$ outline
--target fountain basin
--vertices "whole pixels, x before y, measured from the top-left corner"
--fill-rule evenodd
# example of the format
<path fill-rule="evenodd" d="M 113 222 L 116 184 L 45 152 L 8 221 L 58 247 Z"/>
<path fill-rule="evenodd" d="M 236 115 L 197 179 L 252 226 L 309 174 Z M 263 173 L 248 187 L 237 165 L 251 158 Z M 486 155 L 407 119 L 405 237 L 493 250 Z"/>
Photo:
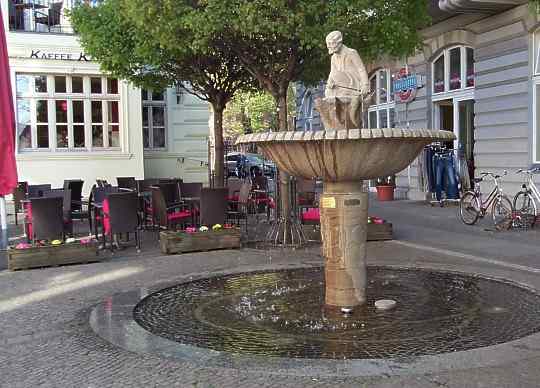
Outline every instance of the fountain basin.
<path fill-rule="evenodd" d="M 308 179 L 316 177 L 321 178 L 326 182 L 333 182 L 356 181 L 375 178 L 394 174 L 406 168 L 414 159 L 426 144 L 436 141 L 452 141 L 456 138 L 452 132 L 434 130 L 389 128 L 387 129 L 352 129 L 316 131 L 278 132 L 250 134 L 242 136 L 237 140 L 237 144 L 255 143 L 280 169 L 292 175 Z"/>

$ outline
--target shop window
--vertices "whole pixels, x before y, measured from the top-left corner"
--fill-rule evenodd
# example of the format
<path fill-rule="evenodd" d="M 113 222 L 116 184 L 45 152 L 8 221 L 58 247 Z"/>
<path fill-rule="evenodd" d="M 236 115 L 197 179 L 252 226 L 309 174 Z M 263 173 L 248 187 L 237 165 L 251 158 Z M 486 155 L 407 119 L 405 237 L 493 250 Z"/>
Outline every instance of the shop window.
<path fill-rule="evenodd" d="M 120 148 L 120 131 L 121 127 L 119 109 L 118 83 L 116 79 L 97 76 L 45 75 L 23 74 L 16 74 L 17 118 L 17 139 L 19 151 L 44 149 L 51 151 L 76 151 L 98 149 L 103 150 Z M 107 89 L 103 89 L 101 85 L 106 85 Z"/>
<path fill-rule="evenodd" d="M 394 118 L 395 116 L 395 106 L 393 92 L 393 86 L 391 72 L 387 69 L 380 69 L 373 73 L 370 79 L 370 93 L 372 93 L 372 104 L 368 110 L 368 128 L 391 128 L 395 126 Z"/>
<path fill-rule="evenodd" d="M 146 150 L 162 150 L 166 148 L 166 108 L 165 95 L 164 91 L 143 90 L 141 91 L 141 95 L 143 102 L 142 110 L 143 122 L 143 145 Z"/>
<path fill-rule="evenodd" d="M 451 91 L 457 91 L 466 88 L 474 87 L 474 51 L 471 47 L 457 46 L 445 50 L 432 62 L 433 84 L 433 93 L 441 93 Z"/>

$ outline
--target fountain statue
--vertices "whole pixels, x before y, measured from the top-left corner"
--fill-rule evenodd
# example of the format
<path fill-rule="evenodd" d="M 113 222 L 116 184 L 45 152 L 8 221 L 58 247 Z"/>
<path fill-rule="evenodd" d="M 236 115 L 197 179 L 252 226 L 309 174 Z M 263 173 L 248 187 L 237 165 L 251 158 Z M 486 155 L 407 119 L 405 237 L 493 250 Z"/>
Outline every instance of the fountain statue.
<path fill-rule="evenodd" d="M 327 36 L 327 45 L 332 56 L 332 65 L 325 98 L 316 103 L 326 130 L 319 131 L 258 133 L 241 136 L 238 140 L 239 144 L 254 143 L 284 171 L 294 176 L 306 178 L 321 178 L 324 183 L 320 201 L 321 228 L 325 266 L 325 302 L 327 306 L 342 307 L 351 307 L 364 304 L 366 300 L 366 247 L 368 208 L 368 195 L 363 189 L 363 180 L 394 174 L 406 168 L 426 145 L 434 141 L 451 141 L 455 139 L 453 132 L 422 129 L 384 128 L 363 128 L 361 119 L 363 102 L 369 92 L 367 73 L 357 52 L 343 45 L 341 32 L 335 31 Z"/>

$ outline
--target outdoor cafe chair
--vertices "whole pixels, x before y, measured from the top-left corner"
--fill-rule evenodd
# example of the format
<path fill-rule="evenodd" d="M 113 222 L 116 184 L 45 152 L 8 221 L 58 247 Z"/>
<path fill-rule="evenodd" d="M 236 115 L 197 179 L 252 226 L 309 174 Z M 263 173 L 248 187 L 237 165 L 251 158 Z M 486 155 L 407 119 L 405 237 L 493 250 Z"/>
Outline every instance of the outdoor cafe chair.
<path fill-rule="evenodd" d="M 103 238 L 104 246 L 106 246 L 108 236 L 110 239 L 110 249 L 114 252 L 115 235 L 126 233 L 129 239 L 129 233 L 134 233 L 137 251 L 140 252 L 140 244 L 139 227 L 140 225 L 138 212 L 139 208 L 139 199 L 136 192 L 107 192 L 103 204 Z"/>
<path fill-rule="evenodd" d="M 137 183 L 134 177 L 116 177 L 119 190 L 120 189 L 128 189 L 133 191 L 137 191 Z"/>
<path fill-rule="evenodd" d="M 118 192 L 117 188 L 111 186 L 107 186 L 99 187 L 95 184 L 92 189 L 89 197 L 88 212 L 88 216 L 90 231 L 94 225 L 94 233 L 97 239 L 98 237 L 99 233 L 98 226 L 102 225 L 102 221 L 103 213 L 102 215 L 103 201 L 105 200 L 107 193 Z"/>
<path fill-rule="evenodd" d="M 184 182 L 180 183 L 180 190 L 181 198 L 200 198 L 201 194 L 201 191 L 203 187 L 203 184 L 198 182 Z"/>
<path fill-rule="evenodd" d="M 13 192 L 14 210 L 15 221 L 15 225 L 18 225 L 18 213 L 24 213 L 24 205 L 23 201 L 27 199 L 27 195 L 28 183 L 26 182 L 19 182 L 17 186 Z"/>
<path fill-rule="evenodd" d="M 189 204 L 185 203 L 176 203 L 170 206 L 168 206 L 165 200 L 165 197 L 160 186 L 152 186 L 151 188 L 152 192 L 153 224 L 158 227 L 158 231 L 161 228 L 170 229 L 174 226 L 180 225 L 184 226 L 188 223 L 193 224 L 193 213 Z"/>
<path fill-rule="evenodd" d="M 239 221 L 244 220 L 245 222 L 245 226 L 246 236 L 248 233 L 248 219 L 251 208 L 251 184 L 247 182 L 244 182 L 241 187 L 239 193 L 238 201 L 228 201 L 229 205 L 229 208 L 227 212 L 227 220 L 234 220 L 236 225 L 241 226 Z"/>
<path fill-rule="evenodd" d="M 61 198 L 62 200 L 63 215 L 64 225 L 64 230 L 66 234 L 71 235 L 73 232 L 72 220 L 71 215 L 71 191 L 62 189 L 55 189 L 43 193 L 43 198 Z"/>
<path fill-rule="evenodd" d="M 136 180 L 136 184 L 137 190 L 139 193 L 151 191 L 150 187 L 158 184 L 159 183 L 159 179 L 145 179 L 141 180 Z"/>
<path fill-rule="evenodd" d="M 63 211 L 63 197 L 55 196 L 57 197 L 44 197 L 30 198 L 27 219 L 27 235 L 29 240 L 33 243 L 40 240 L 49 240 L 60 239 L 64 240 L 65 235 Z"/>
<path fill-rule="evenodd" d="M 28 189 L 27 196 L 29 198 L 33 198 L 42 197 L 44 192 L 50 191 L 52 188 L 51 184 L 41 184 L 39 185 L 28 185 Z"/>
<path fill-rule="evenodd" d="M 64 190 L 71 190 L 71 202 L 70 213 L 72 219 L 83 219 L 87 217 L 87 211 L 83 211 L 83 206 L 82 193 L 84 181 L 79 179 L 75 180 L 69 179 L 71 180 L 64 180 Z"/>
<path fill-rule="evenodd" d="M 220 224 L 222 225 L 226 223 L 228 204 L 227 198 L 228 190 L 227 188 L 202 188 L 200 195 L 200 224 L 210 227 L 216 224 Z"/>

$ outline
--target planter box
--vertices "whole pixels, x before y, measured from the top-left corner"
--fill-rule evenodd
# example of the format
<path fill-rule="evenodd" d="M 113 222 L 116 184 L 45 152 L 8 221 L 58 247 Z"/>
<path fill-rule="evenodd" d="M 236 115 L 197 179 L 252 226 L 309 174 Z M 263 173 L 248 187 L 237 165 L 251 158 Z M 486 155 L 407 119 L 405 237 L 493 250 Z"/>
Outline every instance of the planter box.
<path fill-rule="evenodd" d="M 83 244 L 71 243 L 52 246 L 42 246 L 23 249 L 16 249 L 12 248 L 8 249 L 8 270 L 14 270 L 25 269 L 72 264 L 78 264 L 85 263 L 103 261 L 105 259 L 98 256 L 97 243 Z"/>
<path fill-rule="evenodd" d="M 372 223 L 368 225 L 367 241 L 376 241 L 393 240 L 392 223 L 377 224 Z M 318 225 L 316 227 L 309 225 L 303 225 L 304 232 L 308 240 L 313 241 L 321 241 L 320 229 Z"/>
<path fill-rule="evenodd" d="M 220 249 L 231 249 L 240 248 L 240 230 L 237 228 L 225 229 L 217 231 L 198 232 L 192 233 L 169 231 L 164 231 L 160 233 L 160 242 L 161 252 L 167 254 L 184 253 L 189 252 L 204 251 Z"/>

